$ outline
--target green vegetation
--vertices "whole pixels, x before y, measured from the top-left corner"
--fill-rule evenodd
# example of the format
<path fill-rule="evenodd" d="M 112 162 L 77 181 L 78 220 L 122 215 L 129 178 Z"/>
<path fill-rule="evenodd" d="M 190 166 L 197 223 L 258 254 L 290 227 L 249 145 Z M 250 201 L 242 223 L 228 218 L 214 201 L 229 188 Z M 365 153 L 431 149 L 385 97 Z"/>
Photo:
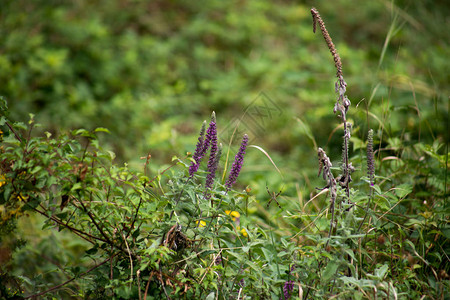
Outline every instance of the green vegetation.
<path fill-rule="evenodd" d="M 449 94 L 448 25 L 449 6 L 443 1 L 373 1 L 362 3 L 344 0 L 314 2 L 328 29 L 316 15 L 313 33 L 310 3 L 258 1 L 241 2 L 117 1 L 3 1 L 0 5 L 0 130 L 0 298 L 175 299 L 341 299 L 445 299 L 450 293 L 450 234 L 448 193 Z M 204 137 L 197 140 L 202 121 L 216 111 Z M 198 153 L 205 147 L 202 162 Z M 197 172 L 191 166 L 200 161 Z"/>

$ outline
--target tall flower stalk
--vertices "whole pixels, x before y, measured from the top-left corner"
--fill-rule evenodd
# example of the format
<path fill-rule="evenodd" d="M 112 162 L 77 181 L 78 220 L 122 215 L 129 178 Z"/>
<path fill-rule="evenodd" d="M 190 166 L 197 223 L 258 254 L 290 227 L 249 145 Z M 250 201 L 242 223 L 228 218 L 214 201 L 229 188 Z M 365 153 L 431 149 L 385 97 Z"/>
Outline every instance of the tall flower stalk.
<path fill-rule="evenodd" d="M 368 137 L 367 154 L 367 158 L 368 176 L 371 187 L 373 187 L 375 182 L 375 165 L 374 160 L 373 141 L 373 131 L 371 128 L 368 133 Z"/>
<path fill-rule="evenodd" d="M 373 131 L 371 128 L 368 133 L 368 141 L 366 153 L 367 155 L 367 175 L 369 180 L 370 186 L 369 196 L 364 217 L 358 228 L 358 232 L 360 230 L 365 221 L 367 217 L 371 201 L 372 201 L 375 182 L 375 164 L 374 160 L 373 143 Z"/>
<path fill-rule="evenodd" d="M 290 280 L 284 283 L 283 290 L 283 295 L 285 300 L 286 300 L 290 299 L 292 291 L 293 291 L 294 287 L 294 282 Z"/>
<path fill-rule="evenodd" d="M 318 150 L 319 166 L 319 170 L 318 177 L 322 172 L 323 179 L 327 181 L 327 185 L 328 186 L 324 187 L 329 189 L 331 196 L 330 202 L 331 222 L 328 237 L 329 238 L 331 237 L 331 233 L 334 226 L 334 213 L 335 205 L 337 197 L 337 182 L 332 172 L 331 173 L 332 164 L 329 158 L 323 149 L 319 147 Z M 329 241 L 328 239 L 327 244 L 328 246 Z"/>
<path fill-rule="evenodd" d="M 235 183 L 243 165 L 245 152 L 247 147 L 248 141 L 248 136 L 246 133 L 243 137 L 240 148 L 238 152 L 235 157 L 229 176 L 225 184 L 227 188 L 227 190 L 231 189 L 231 186 Z"/>
<path fill-rule="evenodd" d="M 214 111 L 211 116 L 211 120 L 208 128 L 206 134 L 206 136 L 203 140 L 204 133 L 204 129 L 202 124 L 202 130 L 200 131 L 200 135 L 195 152 L 193 158 L 195 162 L 193 162 L 189 169 L 189 174 L 191 178 L 198 169 L 202 159 L 205 155 L 210 147 L 213 136 L 216 136 L 216 148 L 217 146 L 217 136 L 216 121 L 216 116 Z M 204 121 L 205 126 L 207 121 Z"/>
<path fill-rule="evenodd" d="M 341 174 L 335 178 L 331 171 L 332 163 L 322 148 L 318 148 L 319 166 L 319 175 L 323 172 L 323 178 L 328 182 L 325 188 L 329 189 L 331 197 L 330 204 L 331 219 L 327 242 L 324 248 L 328 248 L 333 228 L 337 228 L 337 223 L 335 220 L 335 209 L 338 193 L 337 186 L 340 186 L 345 192 L 345 196 L 347 203 L 351 203 L 350 198 L 350 182 L 352 181 L 351 174 L 355 169 L 349 161 L 349 145 L 351 134 L 351 124 L 347 122 L 347 115 L 351 102 L 345 94 L 347 85 L 343 76 L 341 59 L 321 17 L 317 9 L 312 8 L 311 11 L 313 22 L 313 32 L 315 33 L 318 25 L 333 57 L 336 70 L 336 76 L 338 79 L 335 84 L 336 102 L 333 109 L 333 113 L 337 113 L 343 124 L 344 130 L 342 155 Z M 307 299 L 311 289 L 309 287 L 304 298 Z M 321 267 L 324 261 L 319 262 L 319 268 Z"/>
<path fill-rule="evenodd" d="M 206 121 L 207 120 L 203 121 L 198 140 L 195 151 L 193 157 L 192 157 L 194 161 L 189 168 L 189 175 L 192 176 L 197 171 L 202 157 L 201 154 L 203 150 L 204 141 L 206 128 Z"/>
<path fill-rule="evenodd" d="M 217 149 L 217 140 L 216 117 L 214 111 L 211 116 L 211 121 L 205 135 L 206 120 L 203 122 L 202 126 L 196 147 L 193 157 L 194 161 L 189 168 L 189 176 L 186 181 L 186 184 L 198 170 L 202 159 L 210 147 L 211 143 L 215 144 L 215 149 Z M 179 193 L 175 201 L 175 208 L 179 202 L 184 191 L 184 187 Z M 170 213 L 170 220 L 174 213 L 175 209 Z"/>
<path fill-rule="evenodd" d="M 222 152 L 222 144 L 217 145 L 217 138 L 216 136 L 215 141 L 215 142 L 211 144 L 211 151 L 209 160 L 205 185 L 205 199 L 209 199 L 211 198 L 211 194 L 210 192 L 213 185 L 215 179 L 216 173 Z M 211 206 L 213 206 L 213 202 L 211 199 Z"/>
<path fill-rule="evenodd" d="M 311 12 L 313 19 L 313 31 L 315 34 L 317 23 L 318 23 L 320 29 L 334 60 L 336 69 L 336 76 L 338 79 L 335 85 L 335 91 L 337 95 L 337 99 L 333 111 L 334 113 L 338 112 L 344 126 L 344 130 L 342 158 L 342 174 L 336 178 L 339 184 L 345 191 L 348 199 L 350 195 L 349 183 L 352 181 L 351 177 L 351 173 L 355 170 L 348 158 L 349 144 L 351 133 L 351 124 L 347 122 L 347 117 L 346 115 L 351 104 L 351 102 L 345 94 L 347 84 L 343 78 L 342 65 L 341 59 L 331 38 L 326 28 L 325 24 L 316 8 L 312 8 Z"/>
<path fill-rule="evenodd" d="M 239 175 L 243 165 L 245 152 L 247 147 L 249 138 L 247 134 L 244 134 L 238 153 L 236 155 L 227 180 L 225 184 L 226 188 L 226 194 L 230 190 L 232 186 L 236 181 Z M 207 227 L 205 227 L 204 231 L 207 232 L 211 226 L 213 220 L 220 215 L 216 212 L 211 219 Z M 218 205 L 220 207 L 223 199 L 221 199 Z M 218 164 L 218 160 L 216 160 L 216 164 Z M 219 240 L 219 248 L 221 247 Z M 212 201 L 210 205 L 213 205 Z M 219 149 L 219 154 L 221 151 Z M 216 158 L 219 159 L 220 157 Z"/>
<path fill-rule="evenodd" d="M 213 184 L 217 167 L 216 161 L 217 159 L 216 155 L 218 150 L 217 139 L 217 131 L 215 113 L 213 112 L 211 121 L 206 137 L 206 141 L 208 141 L 211 149 L 208 164 L 207 171 L 208 173 L 206 178 L 205 189 L 205 198 L 208 199 L 211 197 L 210 190 Z M 204 149 L 208 149 L 205 146 Z M 204 150 L 205 152 L 208 150 Z"/>

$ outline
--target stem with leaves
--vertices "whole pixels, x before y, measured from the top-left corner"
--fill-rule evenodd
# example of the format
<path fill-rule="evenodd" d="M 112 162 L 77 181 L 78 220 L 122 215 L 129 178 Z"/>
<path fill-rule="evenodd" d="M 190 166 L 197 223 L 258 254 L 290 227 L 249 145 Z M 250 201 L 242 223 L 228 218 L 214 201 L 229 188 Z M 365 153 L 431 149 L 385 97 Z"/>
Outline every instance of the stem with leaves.
<path fill-rule="evenodd" d="M 351 173 L 355 170 L 348 158 L 349 142 L 351 135 L 351 124 L 347 122 L 347 113 L 351 103 L 347 96 L 345 95 L 347 83 L 345 81 L 343 77 L 342 64 L 340 57 L 332 40 L 326 28 L 325 24 L 316 8 L 312 8 L 311 12 L 313 19 L 313 32 L 316 32 L 316 23 L 318 23 L 323 36 L 332 55 L 335 63 L 336 71 L 337 69 L 336 75 L 338 79 L 335 85 L 335 92 L 338 94 L 336 103 L 333 110 L 334 113 L 339 112 L 341 120 L 344 126 L 344 130 L 342 160 L 342 174 L 337 177 L 336 179 L 340 186 L 344 188 L 348 199 L 350 195 L 349 183 L 352 181 L 351 177 Z"/>

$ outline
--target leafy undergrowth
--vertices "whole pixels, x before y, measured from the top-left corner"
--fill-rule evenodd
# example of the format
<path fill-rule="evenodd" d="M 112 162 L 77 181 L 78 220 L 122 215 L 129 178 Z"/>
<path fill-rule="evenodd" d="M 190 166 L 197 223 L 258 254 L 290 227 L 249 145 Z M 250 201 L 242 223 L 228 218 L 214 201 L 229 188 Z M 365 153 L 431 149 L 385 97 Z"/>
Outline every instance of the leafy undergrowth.
<path fill-rule="evenodd" d="M 36 126 L 32 117 L 27 124 L 10 122 L 4 115 L 1 124 L 8 129 L 3 136 L 0 156 L 1 170 L 1 214 L 2 254 L 15 252 L 13 261 L 2 257 L 0 294 L 4 297 L 80 298 L 95 299 L 107 298 L 128 299 L 218 299 L 287 299 L 291 297 L 381 298 L 418 298 L 424 295 L 437 299 L 448 293 L 449 243 L 448 207 L 445 201 L 445 178 L 442 166 L 447 158 L 439 154 L 439 145 L 416 144 L 404 148 L 398 156 L 384 156 L 382 150 L 379 160 L 373 161 L 379 174 L 371 178 L 370 174 L 354 181 L 348 195 L 340 185 L 336 186 L 335 202 L 326 207 L 311 210 L 309 203 L 333 190 L 329 184 L 307 203 L 281 209 L 277 193 L 269 191 L 273 211 L 261 206 L 248 187 L 241 191 L 230 189 L 230 181 L 220 177 L 210 188 L 205 188 L 205 179 L 210 173 L 210 166 L 193 173 L 190 167 L 196 163 L 195 157 L 173 158 L 173 164 L 152 178 L 146 172 L 150 157 L 144 157 L 144 172 L 137 172 L 113 163 L 114 155 L 100 146 L 96 135 L 107 130 L 100 127 L 92 132 L 80 129 L 54 139 L 48 132 L 46 137 L 33 137 L 32 130 Z M 50 233 L 36 245 L 27 245 L 16 229 L 17 219 L 26 223 L 31 218 L 43 220 L 42 231 Z M 321 161 L 324 172 L 333 172 L 322 155 Z M 368 147 L 370 157 L 377 142 L 376 134 Z M 231 159 L 225 159 L 225 164 L 231 165 Z M 408 178 L 413 168 L 414 178 Z"/>
<path fill-rule="evenodd" d="M 387 126 L 391 112 L 365 112 L 379 123 L 365 134 L 355 134 L 363 129 L 346 116 L 352 105 L 347 97 L 340 58 L 317 11 L 312 9 L 315 30 L 321 31 L 333 56 L 337 73 L 335 113 L 341 123 L 343 149 L 322 149 L 305 123 L 299 119 L 318 154 L 317 167 L 322 186 L 303 189 L 291 182 L 282 182 L 289 192 L 273 190 L 269 174 L 257 174 L 247 183 L 248 175 L 239 177 L 241 168 L 252 168 L 252 160 L 246 160 L 245 152 L 256 151 L 265 155 L 278 171 L 276 164 L 263 148 L 249 144 L 245 134 L 239 148 L 223 146 L 217 142 L 217 122 L 214 112 L 207 128 L 204 121 L 195 151 L 183 157 L 173 157 L 170 165 L 155 174 L 151 154 L 141 158 L 143 169 L 139 171 L 115 162 L 115 154 L 102 147 L 98 135 L 109 132 L 104 127 L 91 130 L 80 129 L 54 137 L 51 133 L 33 134 L 37 126 L 32 114 L 27 124 L 10 120 L 6 103 L 2 100 L 0 164 L 0 294 L 1 298 L 172 299 L 275 299 L 306 298 L 399 299 L 420 298 L 443 299 L 450 293 L 449 278 L 450 231 L 447 181 L 448 146 L 443 135 L 433 136 L 432 142 L 415 140 L 406 129 L 399 134 Z M 311 196 L 306 201 L 301 193 L 307 190 Z M 42 228 L 26 227 L 30 224 L 41 224 Z M 267 202 L 263 204 L 261 193 L 265 193 Z M 336 163 L 328 157 L 340 157 Z M 290 192 L 294 185 L 298 194 Z"/>

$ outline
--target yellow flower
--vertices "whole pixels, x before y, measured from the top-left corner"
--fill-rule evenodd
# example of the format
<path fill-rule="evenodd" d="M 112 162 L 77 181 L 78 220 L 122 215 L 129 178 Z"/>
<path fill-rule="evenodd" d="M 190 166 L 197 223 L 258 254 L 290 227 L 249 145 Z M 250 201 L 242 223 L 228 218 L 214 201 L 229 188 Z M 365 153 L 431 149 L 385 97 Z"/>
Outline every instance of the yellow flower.
<path fill-rule="evenodd" d="M 249 236 L 248 235 L 248 233 L 247 233 L 245 228 L 240 229 L 239 225 L 237 228 L 237 230 L 240 230 L 241 234 L 245 237 Z"/>
<path fill-rule="evenodd" d="M 206 226 L 206 222 L 202 220 L 198 221 L 196 221 L 196 223 L 198 226 L 199 227 L 205 227 Z"/>
<path fill-rule="evenodd" d="M 6 182 L 6 177 L 2 174 L 0 174 L 0 187 L 4 185 Z"/>
<path fill-rule="evenodd" d="M 234 211 L 226 210 L 225 212 L 226 214 L 231 216 L 233 221 L 236 221 L 237 218 L 240 218 L 240 213 L 236 211 Z"/>
<path fill-rule="evenodd" d="M 20 201 L 24 200 L 25 201 L 29 199 L 29 196 L 27 195 L 23 195 L 20 191 L 19 196 L 17 196 L 17 199 Z"/>

